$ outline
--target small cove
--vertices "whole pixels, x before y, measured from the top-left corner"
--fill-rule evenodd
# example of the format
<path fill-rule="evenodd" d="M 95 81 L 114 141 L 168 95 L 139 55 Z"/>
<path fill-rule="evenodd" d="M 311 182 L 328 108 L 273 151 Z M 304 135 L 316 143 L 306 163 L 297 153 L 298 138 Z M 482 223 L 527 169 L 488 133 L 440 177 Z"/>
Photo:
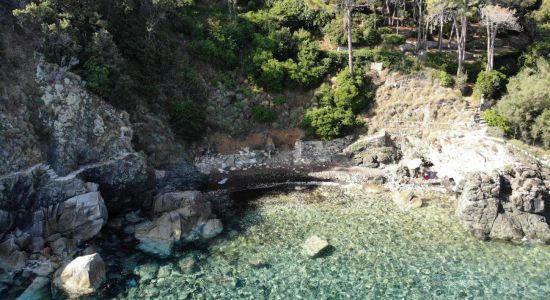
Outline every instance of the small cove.
<path fill-rule="evenodd" d="M 320 186 L 297 190 L 292 186 L 282 189 L 252 190 L 219 196 L 215 202 L 216 213 L 224 220 L 225 229 L 222 235 L 207 244 L 181 247 L 170 259 L 159 259 L 134 250 L 133 245 L 121 243 L 115 238 L 106 238 L 100 251 L 108 266 L 108 284 L 101 297 L 124 299 L 375 299 L 381 298 L 435 299 L 545 299 L 550 291 L 547 279 L 550 275 L 550 248 L 535 244 L 523 245 L 501 242 L 479 240 L 465 232 L 454 215 L 454 201 L 444 194 L 432 193 L 422 208 L 403 212 L 393 203 L 390 192 L 375 194 L 366 192 L 358 185 L 347 186 Z M 303 241 L 315 234 L 327 239 L 332 246 L 330 253 L 315 259 L 308 259 L 300 253 Z"/>

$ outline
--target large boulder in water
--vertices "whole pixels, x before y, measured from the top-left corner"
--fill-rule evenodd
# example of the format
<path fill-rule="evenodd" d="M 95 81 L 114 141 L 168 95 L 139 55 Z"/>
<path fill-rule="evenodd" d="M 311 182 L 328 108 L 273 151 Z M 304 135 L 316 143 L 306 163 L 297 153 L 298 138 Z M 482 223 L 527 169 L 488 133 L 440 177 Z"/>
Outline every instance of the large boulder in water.
<path fill-rule="evenodd" d="M 66 265 L 57 270 L 55 273 L 53 281 L 54 291 L 60 291 L 70 298 L 76 298 L 93 293 L 101 286 L 106 279 L 106 274 L 104 262 L 99 254 L 95 253 L 90 255 L 82 256 L 76 258 Z"/>
<path fill-rule="evenodd" d="M 172 248 L 176 243 L 195 240 L 212 238 L 222 230 L 221 222 L 211 220 L 211 204 L 203 197 L 194 192 L 184 192 L 180 193 L 171 193 L 159 196 L 155 202 L 155 211 L 162 213 L 157 218 L 136 225 L 135 230 L 135 238 L 140 241 L 138 247 L 144 251 L 162 256 L 167 256 L 171 254 Z M 177 206 L 177 209 L 166 211 Z"/>
<path fill-rule="evenodd" d="M 535 170 L 527 168 L 518 168 L 511 172 L 505 173 L 494 173 L 490 175 L 483 173 L 469 173 L 459 187 L 461 194 L 458 199 L 457 216 L 466 230 L 481 238 L 490 238 L 506 240 L 520 240 L 524 238 L 540 240 L 546 243 L 550 243 L 550 226 L 546 217 L 546 208 L 550 199 L 547 188 L 540 173 Z"/>

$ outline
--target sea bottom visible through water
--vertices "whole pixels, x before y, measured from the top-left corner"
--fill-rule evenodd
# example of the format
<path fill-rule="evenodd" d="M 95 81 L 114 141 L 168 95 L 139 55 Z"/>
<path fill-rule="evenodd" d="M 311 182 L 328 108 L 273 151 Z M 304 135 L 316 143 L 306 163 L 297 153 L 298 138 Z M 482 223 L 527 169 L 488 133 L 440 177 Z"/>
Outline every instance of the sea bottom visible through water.
<path fill-rule="evenodd" d="M 515 245 L 510 243 L 479 240 L 465 232 L 455 217 L 453 201 L 441 193 L 426 200 L 424 207 L 404 212 L 393 203 L 391 193 L 371 194 L 357 186 L 345 187 L 323 186 L 312 189 L 271 192 L 253 197 L 249 194 L 235 195 L 226 199 L 235 201 L 233 213 L 224 212 L 225 231 L 221 236 L 205 245 L 178 249 L 173 258 L 161 260 L 138 252 L 123 252 L 107 242 L 101 251 L 108 265 L 109 286 L 102 297 L 124 299 L 462 299 L 548 299 L 550 292 L 550 246 L 538 245 Z M 301 253 L 303 242 L 312 235 L 317 235 L 327 240 L 332 247 L 319 258 L 309 259 Z"/>

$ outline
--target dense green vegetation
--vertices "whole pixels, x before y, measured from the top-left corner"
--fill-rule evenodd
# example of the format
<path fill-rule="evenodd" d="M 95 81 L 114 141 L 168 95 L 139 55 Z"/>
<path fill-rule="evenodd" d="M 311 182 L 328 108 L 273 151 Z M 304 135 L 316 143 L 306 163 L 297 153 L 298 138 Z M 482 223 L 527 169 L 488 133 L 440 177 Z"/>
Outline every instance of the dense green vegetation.
<path fill-rule="evenodd" d="M 367 111 L 373 100 L 375 88 L 367 74 L 371 62 L 380 62 L 393 71 L 408 73 L 428 68 L 441 85 L 447 87 L 463 87 L 467 82 L 474 86 L 474 98 L 497 99 L 497 107 L 484 114 L 489 124 L 503 128 L 509 135 L 526 141 L 550 145 L 550 134 L 546 129 L 550 119 L 547 89 L 549 76 L 547 62 L 550 52 L 550 1 L 466 1 L 444 0 L 418 1 L 353 1 L 349 2 L 306 0 L 272 0 L 240 2 L 214 2 L 198 0 L 99 0 L 36 0 L 13 12 L 22 28 L 29 32 L 47 60 L 69 68 L 82 76 L 90 90 L 116 106 L 131 111 L 140 105 L 167 115 L 174 130 L 182 139 L 189 140 L 200 137 L 208 127 L 205 106 L 212 86 L 239 91 L 249 100 L 250 120 L 260 123 L 270 123 L 277 120 L 279 110 L 287 105 L 284 96 L 275 96 L 270 106 L 261 105 L 249 91 L 279 95 L 290 90 L 298 92 L 316 90 L 316 103 L 304 112 L 303 125 L 311 135 L 330 140 L 363 125 L 355 116 Z M 485 45 L 487 16 L 480 13 L 487 4 L 500 5 L 508 10 L 522 28 L 501 24 L 494 35 L 505 42 L 519 30 L 531 41 L 521 53 L 491 53 Z M 349 38 L 355 48 L 352 54 L 353 67 L 348 66 L 348 53 L 337 46 L 346 46 Z M 418 44 L 406 54 L 398 48 L 408 39 L 415 38 Z M 455 54 L 476 50 L 482 57 L 463 59 Z M 452 36 L 455 49 L 442 50 Z M 441 43 L 436 47 L 426 47 L 428 40 Z M 465 32 L 468 40 L 463 42 L 457 38 Z M 454 27 L 465 31 L 451 32 Z"/>

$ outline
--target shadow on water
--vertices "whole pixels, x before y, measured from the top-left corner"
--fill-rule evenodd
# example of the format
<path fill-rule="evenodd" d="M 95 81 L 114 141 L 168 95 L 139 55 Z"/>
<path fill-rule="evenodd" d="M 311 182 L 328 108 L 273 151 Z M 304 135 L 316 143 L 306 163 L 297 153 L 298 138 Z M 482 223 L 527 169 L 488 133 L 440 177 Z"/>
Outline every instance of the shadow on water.
<path fill-rule="evenodd" d="M 213 213 L 224 223 L 224 231 L 217 237 L 208 241 L 187 243 L 176 246 L 174 250 L 174 255 L 166 258 L 161 258 L 138 250 L 137 246 L 138 242 L 130 238 L 120 229 L 116 230 L 107 227 L 103 230 L 100 238 L 96 240 L 100 246 L 99 251 L 107 266 L 107 282 L 100 294 L 94 295 L 86 299 L 111 299 L 126 295 L 130 288 L 138 286 L 141 276 L 134 271 L 142 265 L 153 264 L 158 268 L 169 265 L 176 265 L 182 259 L 192 257 L 199 266 L 211 255 L 210 250 L 212 246 L 232 239 L 246 233 L 247 228 L 263 221 L 260 215 L 256 215 L 253 223 L 243 224 L 242 219 L 246 214 L 257 209 L 256 200 L 268 195 L 276 195 L 292 193 L 298 190 L 314 191 L 317 186 L 303 185 L 287 182 L 280 182 L 263 187 L 220 192 L 209 197 L 213 207 Z M 329 246 L 319 257 L 329 256 L 335 250 Z M 268 263 L 260 263 L 257 268 L 270 268 Z M 301 176 L 300 180 L 307 179 Z"/>

